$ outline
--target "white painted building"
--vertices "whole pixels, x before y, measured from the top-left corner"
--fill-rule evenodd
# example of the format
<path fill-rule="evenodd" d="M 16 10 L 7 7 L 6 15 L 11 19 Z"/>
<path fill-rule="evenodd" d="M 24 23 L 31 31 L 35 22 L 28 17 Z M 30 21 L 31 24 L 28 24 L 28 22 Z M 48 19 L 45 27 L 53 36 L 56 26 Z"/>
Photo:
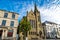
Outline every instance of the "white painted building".
<path fill-rule="evenodd" d="M 56 38 L 57 34 L 58 24 L 54 23 L 55 22 L 45 21 L 46 22 L 42 23 L 42 25 L 44 29 L 45 36 L 48 38 Z"/>
<path fill-rule="evenodd" d="M 57 33 L 57 37 L 60 38 L 60 23 L 58 26 Z"/>
<path fill-rule="evenodd" d="M 3 10 L 0 10 L 0 37 L 1 39 L 0 40 L 3 39 L 8 39 L 15 40 L 16 38 L 17 31 L 18 23 L 18 14 L 16 13 Z"/>

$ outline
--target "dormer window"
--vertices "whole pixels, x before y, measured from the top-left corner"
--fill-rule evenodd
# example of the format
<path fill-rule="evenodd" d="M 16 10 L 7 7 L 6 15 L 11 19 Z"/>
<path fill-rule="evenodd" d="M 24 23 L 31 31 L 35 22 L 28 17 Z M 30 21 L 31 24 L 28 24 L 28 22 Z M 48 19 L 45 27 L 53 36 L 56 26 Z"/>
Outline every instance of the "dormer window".
<path fill-rule="evenodd" d="M 4 18 L 7 18 L 8 14 L 9 13 L 4 13 Z"/>

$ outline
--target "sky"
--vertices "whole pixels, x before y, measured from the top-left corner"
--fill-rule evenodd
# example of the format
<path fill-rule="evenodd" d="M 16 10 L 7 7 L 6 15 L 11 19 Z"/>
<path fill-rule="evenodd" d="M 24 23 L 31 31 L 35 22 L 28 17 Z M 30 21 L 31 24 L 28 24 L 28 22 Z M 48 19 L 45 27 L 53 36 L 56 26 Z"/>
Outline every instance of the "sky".
<path fill-rule="evenodd" d="M 21 20 L 23 16 L 26 16 L 28 10 L 29 12 L 31 9 L 34 10 L 34 3 L 36 3 L 37 7 L 37 8 L 40 12 L 41 20 L 43 22 L 47 20 L 48 21 L 54 22 L 60 24 L 60 0 L 0 0 L 0 8 L 1 10 L 5 10 L 18 13 L 19 15 L 18 20 Z"/>

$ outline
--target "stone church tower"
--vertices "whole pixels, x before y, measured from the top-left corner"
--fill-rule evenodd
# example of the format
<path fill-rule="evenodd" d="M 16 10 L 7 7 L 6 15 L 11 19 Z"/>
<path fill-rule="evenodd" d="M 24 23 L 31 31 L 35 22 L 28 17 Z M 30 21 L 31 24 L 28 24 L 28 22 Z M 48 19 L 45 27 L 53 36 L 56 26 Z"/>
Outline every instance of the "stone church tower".
<path fill-rule="evenodd" d="M 28 40 L 40 40 L 43 35 L 43 28 L 41 22 L 40 13 L 37 8 L 36 4 L 35 3 L 34 10 L 33 12 L 32 10 L 29 12 L 27 12 L 27 20 L 30 21 L 32 28 L 28 33 Z"/>
<path fill-rule="evenodd" d="M 35 3 L 34 10 L 33 12 L 32 10 L 29 12 L 27 12 L 27 16 L 26 16 L 28 21 L 30 21 L 32 28 L 28 33 L 27 38 L 28 36 L 28 40 L 42 40 L 40 39 L 44 36 L 43 32 L 43 28 L 41 22 L 40 13 L 37 8 L 36 4 Z M 20 34 L 19 32 L 20 40 L 24 40 L 24 36 L 22 32 Z"/>

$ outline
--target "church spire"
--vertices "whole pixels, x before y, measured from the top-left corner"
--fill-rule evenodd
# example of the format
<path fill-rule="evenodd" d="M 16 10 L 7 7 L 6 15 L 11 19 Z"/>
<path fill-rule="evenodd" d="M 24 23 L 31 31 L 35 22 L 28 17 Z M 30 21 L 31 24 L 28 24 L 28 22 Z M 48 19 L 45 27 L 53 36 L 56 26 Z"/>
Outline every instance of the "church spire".
<path fill-rule="evenodd" d="M 34 9 L 37 10 L 37 6 L 35 2 L 34 7 Z"/>
<path fill-rule="evenodd" d="M 34 13 L 36 16 L 36 12 L 39 12 L 37 8 L 36 2 L 34 5 Z"/>

